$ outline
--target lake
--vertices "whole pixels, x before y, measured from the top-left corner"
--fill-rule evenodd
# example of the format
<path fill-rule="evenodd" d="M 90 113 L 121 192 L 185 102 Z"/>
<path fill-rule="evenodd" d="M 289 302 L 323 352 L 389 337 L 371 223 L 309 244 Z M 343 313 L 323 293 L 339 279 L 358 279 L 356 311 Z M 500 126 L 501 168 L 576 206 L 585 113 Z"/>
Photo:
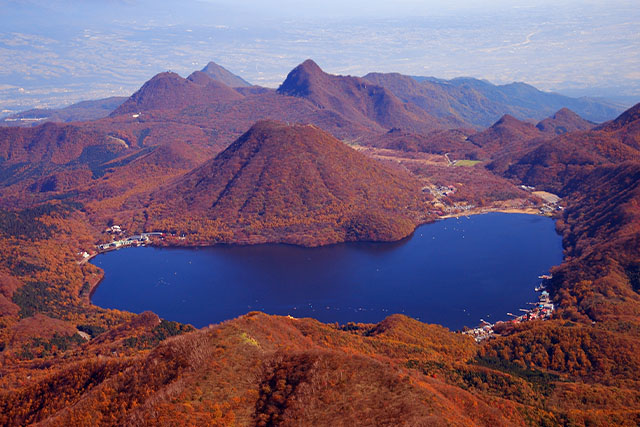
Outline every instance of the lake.
<path fill-rule="evenodd" d="M 105 271 L 105 277 L 92 296 L 92 302 L 101 307 L 119 309 L 139 313 L 150 309 L 163 318 L 191 324 L 200 327 L 230 319 L 254 310 L 273 314 L 315 318 L 324 322 L 377 322 L 394 313 L 402 313 L 425 322 L 442 324 L 452 329 L 478 325 L 481 318 L 491 322 L 508 318 L 507 312 L 516 313 L 538 298 L 533 288 L 541 281 L 537 278 L 562 261 L 561 237 L 555 233 L 554 223 L 550 218 L 521 214 L 491 213 L 469 217 L 452 218 L 421 226 L 410 238 L 394 243 L 349 243 L 313 248 L 276 244 L 247 246 L 227 245 L 203 248 L 161 248 L 147 247 L 122 249 L 97 256 L 92 262 Z"/>

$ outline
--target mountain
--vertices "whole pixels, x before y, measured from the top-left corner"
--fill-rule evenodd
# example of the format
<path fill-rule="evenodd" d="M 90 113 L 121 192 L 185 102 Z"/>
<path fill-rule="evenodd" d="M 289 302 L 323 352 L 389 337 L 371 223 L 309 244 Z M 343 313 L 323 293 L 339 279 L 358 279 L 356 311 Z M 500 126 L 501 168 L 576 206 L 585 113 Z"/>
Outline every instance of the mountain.
<path fill-rule="evenodd" d="M 178 110 L 183 108 L 214 103 L 228 102 L 240 99 L 244 96 L 228 86 L 213 79 L 203 72 L 195 72 L 186 79 L 173 72 L 165 72 L 156 75 L 148 81 L 135 93 L 112 113 L 111 117 L 129 113 L 139 113 L 143 111 L 158 110 Z"/>
<path fill-rule="evenodd" d="M 125 101 L 128 97 L 111 97 L 103 99 L 84 101 L 59 109 L 33 109 L 18 113 L 4 118 L 0 120 L 0 125 L 5 126 L 31 126 L 41 124 L 44 122 L 69 122 L 94 120 L 106 117 L 111 113 Z"/>
<path fill-rule="evenodd" d="M 596 122 L 603 122 L 616 116 L 624 110 L 624 106 L 595 99 L 585 98 L 572 98 L 553 93 L 544 92 L 524 83 L 514 83 L 496 86 L 486 81 L 470 78 L 457 78 L 450 80 L 406 76 L 396 73 L 370 73 L 363 77 L 365 80 L 388 89 L 405 102 L 411 102 L 436 117 L 445 117 L 453 115 L 470 126 L 478 128 L 489 126 L 503 115 L 508 114 L 523 120 L 542 120 L 562 108 L 569 108 L 588 120 Z"/>
<path fill-rule="evenodd" d="M 611 132 L 622 131 L 635 138 L 640 134 L 640 102 L 624 112 L 614 120 L 604 123 L 596 128 L 595 130 L 606 131 Z"/>
<path fill-rule="evenodd" d="M 507 162 L 502 159 L 487 166 L 509 178 L 514 178 L 531 185 L 544 187 L 550 191 L 562 192 L 564 185 L 579 173 L 590 170 L 596 166 L 627 161 L 640 161 L 640 103 L 623 113 L 616 119 L 601 125 L 589 131 L 567 133 L 541 143 L 529 151 L 513 157 Z"/>
<path fill-rule="evenodd" d="M 454 127 L 462 124 L 457 121 L 451 123 L 437 119 L 415 105 L 410 103 L 404 103 L 388 90 L 382 87 L 357 77 L 332 75 L 324 72 L 315 62 L 309 59 L 292 70 L 277 91 L 281 94 L 307 99 L 322 109 L 327 109 L 335 111 L 350 120 L 370 126 L 379 130 L 388 130 L 394 127 L 416 132 L 427 132 L 435 129 L 447 127 Z"/>
<path fill-rule="evenodd" d="M 486 130 L 472 135 L 468 138 L 470 142 L 480 147 L 492 157 L 510 152 L 523 150 L 532 145 L 536 139 L 543 136 L 542 132 L 534 125 L 517 119 L 510 115 L 503 115 L 499 120 Z"/>
<path fill-rule="evenodd" d="M 242 87 L 251 87 L 252 85 L 240 77 L 232 73 L 223 67 L 213 62 L 209 62 L 201 71 L 207 74 L 213 79 L 226 85 L 233 88 Z"/>
<path fill-rule="evenodd" d="M 542 132 L 553 134 L 563 134 L 568 132 L 583 131 L 589 130 L 595 126 L 595 124 L 586 120 L 585 120 L 575 113 L 567 108 L 563 108 L 554 114 L 554 115 L 539 122 L 536 126 Z"/>
<path fill-rule="evenodd" d="M 351 240 L 397 240 L 411 233 L 418 222 L 417 211 L 420 205 L 420 184 L 404 172 L 389 169 L 357 152 L 313 125 L 288 125 L 274 121 L 260 121 L 218 156 L 192 171 L 171 185 L 152 194 L 146 207 L 149 219 L 145 227 L 189 234 L 189 221 L 197 221 L 209 228 L 196 238 L 238 242 L 286 242 L 313 246 Z"/>

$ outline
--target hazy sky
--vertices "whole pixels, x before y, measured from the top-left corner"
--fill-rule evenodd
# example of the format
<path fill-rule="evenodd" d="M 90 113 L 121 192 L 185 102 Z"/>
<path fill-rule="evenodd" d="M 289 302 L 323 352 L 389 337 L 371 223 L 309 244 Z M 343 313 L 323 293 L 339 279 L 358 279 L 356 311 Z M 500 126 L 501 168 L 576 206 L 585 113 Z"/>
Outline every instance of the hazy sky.
<path fill-rule="evenodd" d="M 640 10 L 637 0 L 586 1 L 484 0 L 429 1 L 329 0 L 310 2 L 295 0 L 186 0 L 180 1 L 152 0 L 0 0 L 0 110 L 12 110 L 35 106 L 57 105 L 111 95 L 128 95 L 156 73 L 170 69 L 185 76 L 213 59 L 253 83 L 276 87 L 293 67 L 311 57 L 327 72 L 357 75 L 380 71 L 448 78 L 467 76 L 487 79 L 495 84 L 524 81 L 545 90 L 554 90 L 575 95 L 626 96 L 629 103 L 640 101 Z"/>

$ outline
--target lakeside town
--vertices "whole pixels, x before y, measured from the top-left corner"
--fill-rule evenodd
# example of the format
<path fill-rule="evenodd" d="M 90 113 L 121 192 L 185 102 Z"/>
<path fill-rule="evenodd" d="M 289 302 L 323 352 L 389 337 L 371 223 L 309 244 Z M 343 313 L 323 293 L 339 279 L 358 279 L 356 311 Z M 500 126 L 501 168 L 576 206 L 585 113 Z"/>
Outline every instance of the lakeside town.
<path fill-rule="evenodd" d="M 81 251 L 76 254 L 80 257 L 78 264 L 82 264 L 87 262 L 99 254 L 126 247 L 132 247 L 145 246 L 151 242 L 153 237 L 162 238 L 164 237 L 165 233 L 161 232 L 148 232 L 130 236 L 128 237 L 123 237 L 125 231 L 118 225 L 113 225 L 106 228 L 104 232 L 112 237 L 111 241 L 106 243 L 100 244 L 96 246 L 97 250 L 85 251 Z"/>
<path fill-rule="evenodd" d="M 163 237 L 163 232 L 148 232 L 135 235 L 129 237 L 111 241 L 111 242 L 98 245 L 98 249 L 103 252 L 129 246 L 143 246 L 150 242 L 152 236 Z M 120 236 L 124 233 L 120 226 L 114 225 L 105 230 L 106 232 L 115 236 Z"/>
<path fill-rule="evenodd" d="M 549 293 L 547 289 L 546 282 L 552 279 L 552 275 L 542 275 L 538 277 L 543 280 L 540 285 L 534 291 L 541 293 L 536 303 L 527 303 L 534 306 L 530 309 L 520 309 L 524 314 L 517 316 L 511 313 L 507 313 L 512 319 L 505 321 L 499 321 L 493 324 L 481 319 L 481 325 L 475 328 L 466 330 L 461 333 L 472 336 L 479 343 L 496 335 L 495 328 L 506 323 L 522 323 L 535 320 L 546 320 L 550 319 L 555 309 L 554 305 L 551 301 Z"/>

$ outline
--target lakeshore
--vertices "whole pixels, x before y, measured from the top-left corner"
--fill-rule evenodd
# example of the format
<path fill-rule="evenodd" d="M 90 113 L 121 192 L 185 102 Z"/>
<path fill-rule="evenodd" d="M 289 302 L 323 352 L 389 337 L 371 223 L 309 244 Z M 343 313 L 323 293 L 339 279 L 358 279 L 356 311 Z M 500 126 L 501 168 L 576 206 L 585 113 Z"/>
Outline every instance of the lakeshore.
<path fill-rule="evenodd" d="M 494 323 L 490 323 L 481 318 L 481 324 L 475 328 L 465 330 L 461 333 L 472 336 L 478 343 L 499 335 L 495 330 L 506 323 L 522 323 L 537 320 L 543 321 L 551 319 L 555 310 L 555 306 L 551 299 L 546 285 L 547 281 L 552 279 L 552 275 L 542 275 L 538 278 L 544 280 L 534 290 L 540 294 L 536 303 L 529 302 L 528 305 L 533 305 L 532 309 L 518 309 L 526 314 L 517 316 L 509 312 L 505 314 L 513 318 L 509 320 L 500 320 Z"/>
<path fill-rule="evenodd" d="M 116 308 L 136 312 L 151 310 L 168 319 L 203 326 L 239 316 L 253 310 L 296 317 L 312 317 L 324 322 L 351 322 L 374 323 L 393 313 L 402 313 L 428 323 L 439 323 L 456 330 L 477 324 L 482 319 L 495 321 L 535 298 L 536 277 L 562 260 L 562 248 L 552 220 L 540 216 L 492 213 L 468 218 L 449 219 L 420 226 L 410 238 L 394 243 L 351 243 L 312 248 L 287 245 L 221 245 L 197 248 L 159 248 L 155 246 L 109 251 L 93 259 L 92 263 L 104 269 L 105 277 L 92 297 L 93 303 L 106 308 Z"/>

